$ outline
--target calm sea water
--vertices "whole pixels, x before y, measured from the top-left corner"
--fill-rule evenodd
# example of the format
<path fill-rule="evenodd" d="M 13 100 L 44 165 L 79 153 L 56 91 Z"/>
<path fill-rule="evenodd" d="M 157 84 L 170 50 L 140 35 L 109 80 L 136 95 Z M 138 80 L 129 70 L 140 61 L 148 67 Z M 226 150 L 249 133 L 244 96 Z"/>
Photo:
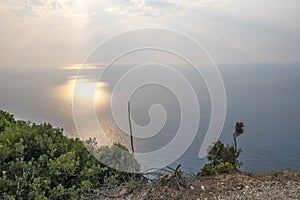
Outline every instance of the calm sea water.
<path fill-rule="evenodd" d="M 259 172 L 286 169 L 300 170 L 300 65 L 221 65 L 219 67 L 225 84 L 227 96 L 227 116 L 221 138 L 225 143 L 231 144 L 234 123 L 239 120 L 246 122 L 246 131 L 238 140 L 238 144 L 243 150 L 240 159 L 243 163 L 242 170 Z M 28 120 L 39 123 L 48 122 L 64 129 L 66 135 L 77 137 L 77 133 L 74 125 L 72 113 L 72 94 L 74 79 L 77 69 L 60 69 L 54 66 L 31 69 L 0 69 L 0 108 L 8 111 L 14 114 L 16 118 Z M 144 152 L 150 151 L 163 146 L 171 140 L 179 125 L 180 114 L 177 100 L 171 92 L 161 87 L 155 86 L 142 87 L 132 98 L 132 117 L 139 125 L 146 125 L 150 120 L 146 110 L 153 104 L 158 103 L 164 106 L 168 114 L 166 124 L 157 136 L 147 139 L 136 139 L 135 143 L 137 151 Z M 172 165 L 182 164 L 184 169 L 197 172 L 206 161 L 197 159 L 197 155 L 210 118 L 210 102 L 208 92 L 202 79 L 182 67 L 182 73 L 188 77 L 200 101 L 201 119 L 197 137 L 189 149 L 179 160 L 175 161 Z M 127 67 L 119 67 L 108 72 L 103 81 L 105 86 L 101 89 L 100 94 L 99 108 L 97 114 L 101 122 L 112 137 L 126 143 L 129 139 L 125 137 L 118 137 L 123 134 L 113 122 L 109 108 L 110 93 L 113 85 Z M 91 69 L 91 74 L 95 73 L 98 69 Z M 89 80 L 89 76 L 82 78 Z"/>

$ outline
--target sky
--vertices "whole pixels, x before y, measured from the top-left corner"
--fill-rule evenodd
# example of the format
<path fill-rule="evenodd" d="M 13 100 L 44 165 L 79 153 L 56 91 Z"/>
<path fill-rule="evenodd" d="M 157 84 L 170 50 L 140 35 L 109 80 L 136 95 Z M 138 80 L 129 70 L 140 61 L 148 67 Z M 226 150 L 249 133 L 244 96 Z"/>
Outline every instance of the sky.
<path fill-rule="evenodd" d="M 0 0 L 0 68 L 25 68 L 31 66 L 54 66 L 81 63 L 96 45 L 119 33 L 139 28 L 152 27 L 172 29 L 186 34 L 193 38 L 205 47 L 217 64 L 238 64 L 261 63 L 299 63 L 300 59 L 300 0 L 184 0 L 69 0 Z"/>

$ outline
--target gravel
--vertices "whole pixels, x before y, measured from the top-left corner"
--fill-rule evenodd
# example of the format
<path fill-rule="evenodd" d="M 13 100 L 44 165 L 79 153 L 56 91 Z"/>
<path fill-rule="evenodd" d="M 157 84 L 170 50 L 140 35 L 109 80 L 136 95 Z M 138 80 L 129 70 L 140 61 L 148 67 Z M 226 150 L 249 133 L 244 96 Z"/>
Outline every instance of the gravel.
<path fill-rule="evenodd" d="M 199 193 L 199 199 L 266 199 L 300 199 L 300 173 L 291 171 L 283 171 L 278 173 L 268 174 L 260 174 L 238 173 L 227 175 L 220 175 L 209 178 L 199 178 L 194 181 L 195 185 L 202 185 L 205 189 Z M 194 196 L 189 196 L 193 199 L 198 199 Z"/>
<path fill-rule="evenodd" d="M 272 199 L 300 199 L 300 172 L 290 171 L 286 170 L 281 172 L 260 174 L 243 173 L 239 172 L 231 174 L 226 174 L 209 177 L 198 177 L 192 180 L 184 177 L 184 180 L 178 180 L 185 183 L 185 187 L 178 187 L 176 181 L 165 183 L 159 179 L 155 182 L 142 184 L 129 183 L 125 188 L 127 188 L 125 192 L 123 191 L 124 187 L 115 189 L 114 194 L 121 194 L 121 191 L 127 194 L 116 198 L 111 198 L 103 196 L 98 197 L 94 199 L 126 199 L 130 200 L 151 199 L 174 199 L 215 200 L 213 199 L 220 200 L 237 200 L 241 199 L 245 200 L 250 199 L 261 199 L 265 200 Z"/>

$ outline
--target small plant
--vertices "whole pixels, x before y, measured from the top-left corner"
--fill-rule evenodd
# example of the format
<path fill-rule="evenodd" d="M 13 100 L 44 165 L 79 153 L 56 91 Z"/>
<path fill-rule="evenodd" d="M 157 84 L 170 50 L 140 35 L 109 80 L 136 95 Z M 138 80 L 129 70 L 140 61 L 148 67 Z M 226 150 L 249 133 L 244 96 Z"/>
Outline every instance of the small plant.
<path fill-rule="evenodd" d="M 242 122 L 237 122 L 235 126 L 235 131 L 233 134 L 234 144 L 230 146 L 226 145 L 226 146 L 220 141 L 215 142 L 208 150 L 208 155 L 207 159 L 209 160 L 209 163 L 204 165 L 204 166 L 199 174 L 199 175 L 203 176 L 207 176 L 226 173 L 231 173 L 238 170 L 241 165 L 241 164 L 238 160 L 238 158 L 241 152 L 241 151 L 240 147 L 238 150 L 237 145 L 237 137 L 244 133 L 244 123 Z"/>

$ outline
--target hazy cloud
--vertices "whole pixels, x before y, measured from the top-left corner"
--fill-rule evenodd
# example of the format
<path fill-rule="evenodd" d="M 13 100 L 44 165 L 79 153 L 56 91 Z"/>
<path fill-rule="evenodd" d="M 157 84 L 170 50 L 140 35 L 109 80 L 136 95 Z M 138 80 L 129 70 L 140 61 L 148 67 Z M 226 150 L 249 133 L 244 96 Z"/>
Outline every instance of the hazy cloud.
<path fill-rule="evenodd" d="M 131 0 L 127 1 L 122 1 L 115 5 L 111 6 L 106 9 L 107 12 L 110 12 L 124 16 L 130 17 L 143 16 L 157 17 L 167 15 L 178 15 L 190 13 L 192 12 L 197 13 L 204 13 L 216 11 L 225 7 L 226 3 L 226 0 L 193 0 L 189 1 L 171 0 Z"/>
<path fill-rule="evenodd" d="M 191 0 L 187 1 L 177 0 L 117 0 L 113 1 L 105 0 L 21 0 L 17 1 L 9 0 L 2 0 L 0 4 L 0 22 L 1 26 L 0 37 L 0 67 L 11 66 L 9 65 L 20 66 L 47 63 L 61 64 L 81 62 L 95 45 L 116 34 L 125 31 L 145 27 L 159 27 L 173 29 L 183 32 L 191 36 L 204 45 L 218 63 L 279 62 L 300 62 L 299 56 L 300 48 L 300 27 L 298 22 L 300 17 L 300 1 L 296 0 L 242 0 Z"/>

